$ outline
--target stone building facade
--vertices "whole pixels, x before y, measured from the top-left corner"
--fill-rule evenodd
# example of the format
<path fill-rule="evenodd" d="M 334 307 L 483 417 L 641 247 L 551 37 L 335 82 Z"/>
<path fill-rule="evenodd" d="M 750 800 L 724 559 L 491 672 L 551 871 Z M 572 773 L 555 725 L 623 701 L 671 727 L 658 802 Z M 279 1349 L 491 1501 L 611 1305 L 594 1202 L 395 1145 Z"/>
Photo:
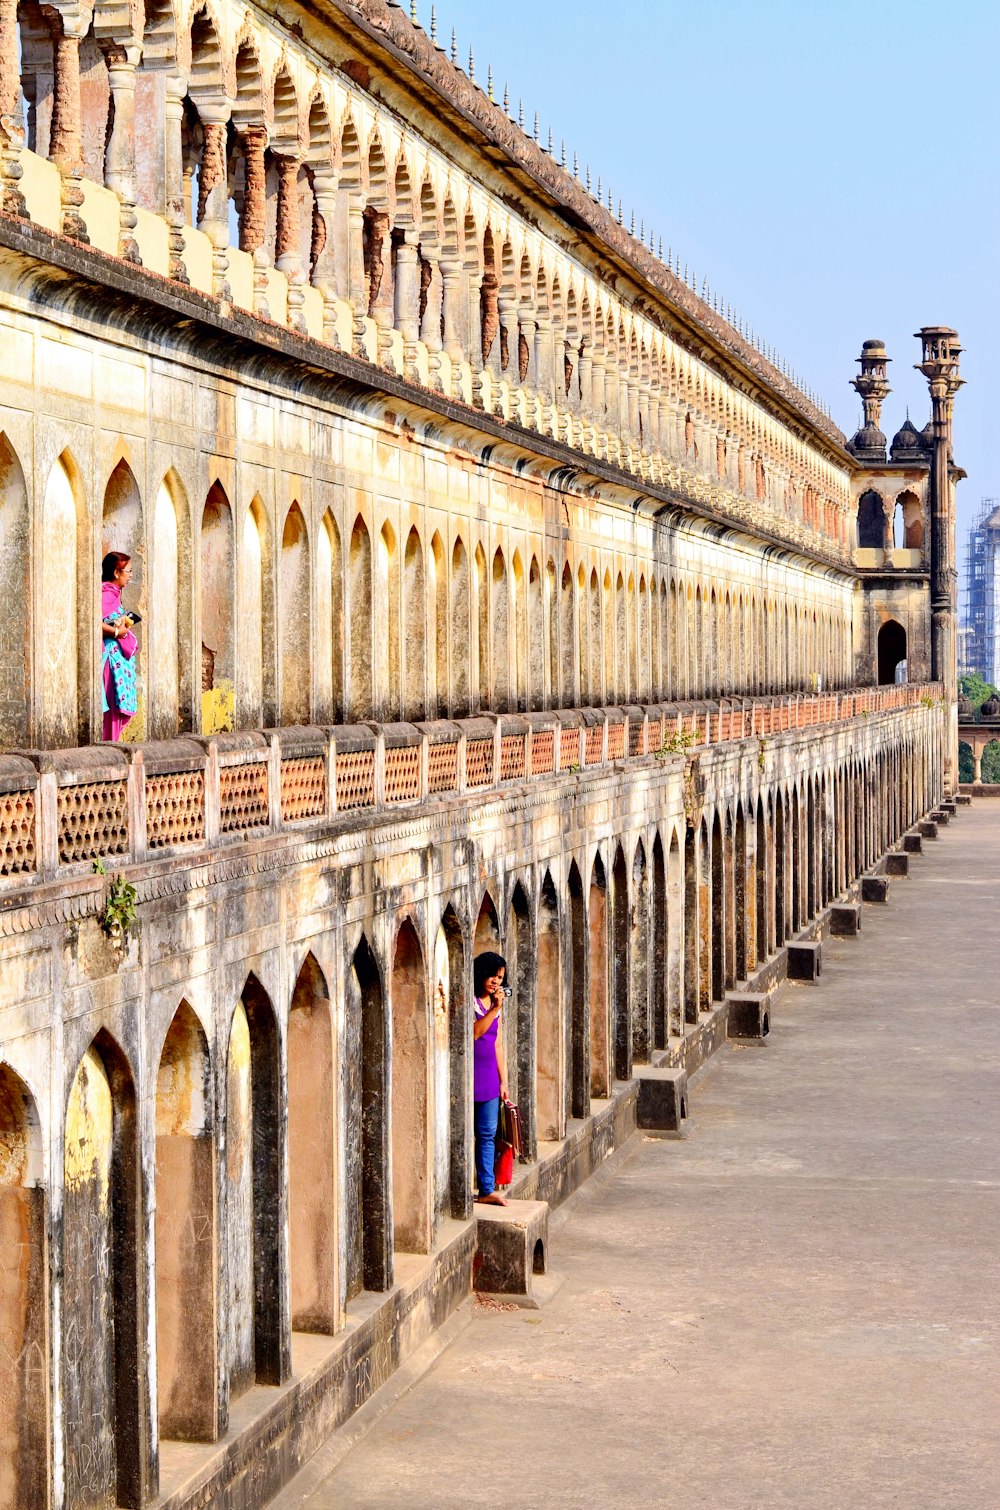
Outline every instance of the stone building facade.
<path fill-rule="evenodd" d="M 470 1291 L 477 1244 L 470 1175 L 471 958 L 487 942 L 504 948 L 515 988 L 504 1031 L 528 1141 L 516 1191 L 557 1201 L 635 1129 L 637 1065 L 697 1066 L 725 1034 L 731 993 L 781 976 L 791 939 L 821 930 L 826 912 L 941 795 L 951 777 L 953 716 L 940 651 L 946 585 L 934 528 L 951 511 L 950 410 L 920 444 L 845 438 L 816 406 L 386 0 L 304 6 L 37 6 L 0 1 L 0 564 L 5 604 L 0 682 L 0 1209 L 14 1264 L 0 1280 L 0 1506 L 259 1504 Z M 130 552 L 140 627 L 140 709 L 122 746 L 100 744 L 100 558 L 108 548 Z M 923 355 L 944 407 L 958 382 L 955 333 L 933 329 Z M 904 541 L 872 543 L 872 492 L 903 509 Z"/>

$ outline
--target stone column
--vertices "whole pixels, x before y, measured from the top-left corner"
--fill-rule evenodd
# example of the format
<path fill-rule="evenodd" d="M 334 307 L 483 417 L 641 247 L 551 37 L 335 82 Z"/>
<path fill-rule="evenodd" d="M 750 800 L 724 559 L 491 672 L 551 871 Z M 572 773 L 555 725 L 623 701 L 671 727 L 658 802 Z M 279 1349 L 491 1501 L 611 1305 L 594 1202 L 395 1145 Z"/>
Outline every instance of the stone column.
<path fill-rule="evenodd" d="M 127 48 L 116 46 L 107 54 L 109 83 L 113 105 L 113 123 L 105 161 L 105 184 L 117 193 L 121 202 L 119 256 L 138 265 L 141 259 L 134 233 L 137 223 L 135 211 L 137 196 L 135 148 L 135 113 L 136 73 L 139 51 L 137 47 Z"/>
<path fill-rule="evenodd" d="M 498 295 L 499 338 L 498 345 L 499 370 L 507 375 L 509 381 L 513 382 L 512 367 L 516 370 L 517 356 L 517 302 L 512 296 Z"/>
<path fill-rule="evenodd" d="M 485 272 L 482 280 L 480 302 L 481 351 L 483 368 L 490 364 L 495 370 L 499 370 L 499 360 L 490 363 L 490 357 L 498 347 L 497 337 L 500 325 L 500 305 L 498 289 L 498 280 L 495 272 L 490 266 Z"/>
<path fill-rule="evenodd" d="M 20 117 L 20 77 L 18 53 L 17 0 L 0 0 L 0 211 L 21 218 L 27 218 L 27 205 L 17 185 L 24 172 L 17 155 L 25 141 L 25 123 Z"/>
<path fill-rule="evenodd" d="M 239 225 L 239 245 L 241 250 L 252 255 L 264 246 L 266 233 L 266 185 L 265 152 L 267 144 L 267 131 L 263 125 L 249 125 L 242 135 L 244 158 L 244 193 Z"/>
<path fill-rule="evenodd" d="M 184 242 L 183 229 L 185 222 L 183 188 L 183 162 L 182 139 L 183 101 L 186 90 L 185 80 L 177 76 L 168 76 L 165 81 L 165 131 L 164 135 L 165 167 L 164 202 L 168 226 L 169 268 L 170 278 L 187 285 L 190 282 L 183 259 Z"/>
<path fill-rule="evenodd" d="M 592 392 L 591 413 L 594 430 L 594 451 L 597 456 L 606 456 L 606 414 L 606 355 L 603 350 L 595 349 L 592 358 L 591 383 Z"/>
<path fill-rule="evenodd" d="M 396 271 L 394 293 L 394 324 L 402 337 L 404 349 L 404 373 L 411 377 L 416 377 L 416 344 L 419 338 L 420 322 L 420 266 L 416 232 L 411 229 L 405 231 L 396 253 Z"/>
<path fill-rule="evenodd" d="M 973 783 L 976 785 L 982 785 L 982 761 L 983 747 L 977 744 L 973 744 L 974 774 Z"/>
<path fill-rule="evenodd" d="M 226 127 L 231 109 L 227 103 L 219 105 L 204 105 L 199 108 L 204 137 L 198 184 L 197 228 L 202 230 L 212 244 L 213 293 L 218 297 L 229 298 L 230 293 L 226 279 L 228 268 L 228 179 L 226 159 Z"/>
<path fill-rule="evenodd" d="M 277 194 L 275 250 L 275 266 L 289 278 L 301 271 L 301 255 L 300 248 L 301 234 L 298 189 L 299 160 L 293 156 L 276 154 L 274 158 L 277 174 Z"/>
<path fill-rule="evenodd" d="M 443 343 L 445 351 L 454 364 L 460 362 L 463 354 L 458 331 L 458 302 L 462 294 L 462 268 L 458 262 L 447 261 L 441 264 L 442 285 Z"/>
<path fill-rule="evenodd" d="M 350 194 L 347 198 L 346 223 L 346 261 L 348 298 L 353 310 L 355 344 L 358 355 L 364 355 L 361 341 L 364 331 L 363 321 L 368 314 L 370 291 L 366 281 L 364 263 L 364 207 L 360 194 Z"/>
<path fill-rule="evenodd" d="M 53 103 L 50 136 L 50 159 L 59 167 L 62 178 L 61 190 L 62 234 L 89 245 L 86 226 L 79 212 L 83 203 L 82 172 L 80 69 L 79 59 L 80 37 L 68 35 L 62 30 L 63 23 L 61 18 L 53 23 L 54 71 Z"/>
<path fill-rule="evenodd" d="M 442 348 L 442 333 L 441 329 L 443 293 L 441 271 L 437 248 L 423 243 L 420 248 L 421 258 L 421 284 L 423 308 L 420 324 L 420 337 L 430 354 L 438 354 Z"/>
<path fill-rule="evenodd" d="M 323 340 L 336 349 L 341 348 L 336 326 L 336 302 L 338 294 L 337 262 L 335 238 L 337 195 L 337 175 L 328 170 L 314 180 L 315 203 L 312 248 L 312 283 L 321 292 L 323 299 Z"/>

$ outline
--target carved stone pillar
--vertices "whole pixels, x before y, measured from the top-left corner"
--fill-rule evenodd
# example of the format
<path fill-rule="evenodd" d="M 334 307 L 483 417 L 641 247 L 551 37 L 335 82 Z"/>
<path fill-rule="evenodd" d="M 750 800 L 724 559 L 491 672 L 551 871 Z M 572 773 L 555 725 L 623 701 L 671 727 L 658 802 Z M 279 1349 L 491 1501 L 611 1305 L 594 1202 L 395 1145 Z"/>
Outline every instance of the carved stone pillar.
<path fill-rule="evenodd" d="M 604 437 L 606 429 L 605 411 L 606 407 L 606 354 L 601 350 L 594 350 L 592 358 L 591 387 L 592 391 L 591 413 L 595 431 L 594 442 L 595 455 L 602 456 L 606 454 L 606 445 Z"/>
<path fill-rule="evenodd" d="M 275 154 L 274 158 L 277 174 L 276 232 L 275 239 L 275 267 L 290 279 L 297 273 L 301 272 L 301 233 L 298 188 L 299 160 L 292 156 Z"/>
<path fill-rule="evenodd" d="M 71 169 L 79 164 L 82 156 L 81 139 L 81 111 L 79 54 L 80 38 L 56 30 L 53 38 L 54 52 L 54 85 L 52 118 L 50 132 L 50 157 L 60 168 Z"/>
<path fill-rule="evenodd" d="M 420 322 L 420 338 L 431 354 L 438 353 L 442 350 L 442 280 L 437 248 L 423 243 L 420 248 L 421 260 L 421 292 L 422 310 Z"/>
<path fill-rule="evenodd" d="M 536 346 L 535 339 L 536 325 L 533 311 L 526 309 L 519 314 L 517 378 L 520 385 L 530 389 L 535 387 L 536 379 Z"/>
<path fill-rule="evenodd" d="M 212 245 L 212 277 L 213 293 L 218 297 L 227 298 L 232 297 L 225 278 L 228 271 L 228 178 L 226 158 L 226 126 L 229 116 L 229 105 L 199 107 L 204 137 L 198 184 L 197 227 L 205 233 Z"/>
<path fill-rule="evenodd" d="M 576 404 L 578 411 L 582 413 L 585 418 L 590 418 L 593 404 L 593 359 L 592 350 L 589 342 L 585 340 L 581 347 L 578 360 L 579 368 L 578 376 L 579 380 L 579 392 Z"/>
<path fill-rule="evenodd" d="M 458 262 L 445 262 L 441 264 L 442 289 L 443 344 L 445 352 L 454 363 L 460 363 L 463 354 L 459 336 L 458 317 L 458 302 L 462 295 L 463 270 Z"/>
<path fill-rule="evenodd" d="M 498 346 L 499 367 L 501 372 L 511 375 L 512 357 L 516 364 L 517 330 L 517 304 L 515 299 L 501 294 L 498 298 L 499 337 Z"/>
<path fill-rule="evenodd" d="M 21 218 L 27 217 L 27 205 L 17 185 L 24 172 L 18 159 L 18 153 L 25 140 L 25 125 L 20 112 L 20 78 L 18 54 L 17 0 L 0 0 L 0 211 Z"/>
<path fill-rule="evenodd" d="M 388 214 L 377 211 L 370 220 L 369 269 L 369 302 L 367 312 L 380 331 L 391 329 L 393 324 L 393 304 L 390 224 Z"/>
<path fill-rule="evenodd" d="M 138 48 L 115 47 L 107 55 L 110 91 L 113 103 L 113 125 L 106 151 L 105 168 L 105 185 L 117 193 L 121 202 L 119 256 L 138 265 L 142 261 L 134 234 L 137 223 L 135 211 L 137 195 L 135 143 L 135 107 Z"/>
<path fill-rule="evenodd" d="M 352 194 L 347 197 L 346 224 L 346 255 L 348 299 L 353 309 L 355 349 L 358 355 L 365 355 L 362 341 L 364 330 L 364 320 L 368 313 L 370 292 L 366 278 L 364 262 L 364 208 L 360 195 Z"/>
<path fill-rule="evenodd" d="M 183 113 L 183 101 L 186 89 L 185 80 L 176 76 L 168 76 L 165 82 L 165 137 L 164 141 L 165 165 L 164 202 L 168 226 L 169 276 L 176 281 L 188 284 L 189 279 L 183 259 L 184 242 L 183 233 L 184 222 L 182 129 Z"/>
<path fill-rule="evenodd" d="M 480 307 L 481 343 L 482 366 L 492 365 L 495 370 L 499 370 L 499 344 L 497 340 L 500 324 L 498 281 L 495 272 L 491 266 L 485 271 L 481 287 Z M 496 348 L 497 360 L 490 364 L 490 359 Z"/>
<path fill-rule="evenodd" d="M 243 200 L 239 224 L 239 245 L 241 250 L 252 255 L 266 242 L 266 183 L 265 152 L 267 144 L 267 131 L 263 125 L 249 125 L 242 135 L 244 163 L 244 183 Z"/>
<path fill-rule="evenodd" d="M 397 247 L 394 291 L 395 307 L 394 327 L 401 333 L 404 348 L 403 355 L 405 375 L 416 378 L 417 344 L 420 328 L 420 297 L 421 271 L 416 232 L 408 229 Z"/>
<path fill-rule="evenodd" d="M 340 343 L 336 327 L 336 302 L 339 290 L 337 278 L 335 236 L 337 197 L 337 176 L 327 171 L 321 179 L 318 175 L 314 183 L 315 204 L 312 249 L 312 284 L 320 290 L 323 297 L 323 337 L 325 342 L 339 350 Z"/>

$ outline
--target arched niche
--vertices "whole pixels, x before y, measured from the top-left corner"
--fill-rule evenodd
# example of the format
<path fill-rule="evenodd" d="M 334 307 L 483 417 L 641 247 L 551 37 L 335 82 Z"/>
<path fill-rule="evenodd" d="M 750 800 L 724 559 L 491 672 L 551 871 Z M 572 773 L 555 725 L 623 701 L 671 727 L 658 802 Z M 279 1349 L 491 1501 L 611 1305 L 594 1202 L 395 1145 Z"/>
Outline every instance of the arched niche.
<path fill-rule="evenodd" d="M 637 843 L 632 865 L 631 905 L 629 915 L 628 964 L 630 983 L 631 1031 L 629 1043 L 616 1042 L 616 1048 L 620 1061 L 619 1078 L 627 1078 L 631 1072 L 631 1061 L 648 1062 L 650 1049 L 650 1022 L 649 1005 L 650 975 L 648 869 L 644 845 L 641 839 Z"/>
<path fill-rule="evenodd" d="M 156 1085 L 156 1336 L 159 1427 L 161 1437 L 193 1441 L 214 1441 L 220 1432 L 217 1390 L 217 1254 L 214 1089 L 208 1045 L 201 1023 L 187 1002 L 181 1002 L 171 1022 L 161 1052 Z"/>
<path fill-rule="evenodd" d="M 192 570 L 189 513 L 185 492 L 176 472 L 170 469 L 159 486 L 153 508 L 151 569 L 145 586 L 148 606 L 147 665 L 149 689 L 149 735 L 160 740 L 192 727 L 195 672 L 200 673 L 200 665 L 195 667 L 192 655 L 191 622 L 192 605 L 191 582 Z"/>
<path fill-rule="evenodd" d="M 455 909 L 449 902 L 437 932 L 434 949 L 433 1044 L 434 1117 L 435 1219 L 447 1213 L 456 1219 L 465 1220 L 471 1212 L 470 1123 L 469 1068 L 471 1056 L 471 1020 L 464 937 Z"/>
<path fill-rule="evenodd" d="M 568 877 L 570 952 L 570 1089 L 569 1107 L 572 1117 L 582 1118 L 589 1114 L 590 1096 L 590 1078 L 589 985 L 588 980 L 589 958 L 589 939 L 583 883 L 575 860 L 570 863 Z"/>
<path fill-rule="evenodd" d="M 561 1138 L 565 1131 L 564 1084 L 565 1070 L 565 1040 L 561 970 L 561 944 L 558 899 L 551 875 L 547 870 L 540 889 L 537 928 L 536 1034 L 537 1038 L 536 1100 L 538 1140 L 553 1141 Z"/>
<path fill-rule="evenodd" d="M 300 968 L 293 992 L 287 1030 L 287 1068 L 290 1278 L 292 1327 L 299 1331 L 333 1334 L 341 1321 L 338 1257 L 336 1151 L 337 1090 L 334 1027 L 327 979 L 311 952 Z"/>
<path fill-rule="evenodd" d="M 140 1201 L 141 1182 L 134 1081 L 121 1049 L 103 1029 L 83 1054 L 68 1093 L 64 1137 L 63 1264 L 62 1314 L 63 1318 L 62 1382 L 66 1503 L 132 1505 L 143 1503 L 149 1489 L 151 1440 L 143 1382 L 143 1348 L 146 1335 Z"/>
<path fill-rule="evenodd" d="M 0 1503 L 24 1510 L 46 1510 L 49 1500 L 48 1351 L 46 1317 L 49 1300 L 46 1243 L 46 1194 L 43 1181 L 42 1146 L 37 1109 L 29 1088 L 9 1066 L 0 1064 L 0 1246 L 5 1257 L 0 1267 L 0 1355 L 4 1360 L 4 1382 L 0 1394 Z"/>
<path fill-rule="evenodd" d="M 42 504 L 39 582 L 36 629 L 39 720 L 37 733 L 40 743 L 47 748 L 72 746 L 89 740 L 90 675 L 99 622 L 90 615 L 90 604 L 95 615 L 99 614 L 99 591 L 88 556 L 86 519 L 78 470 L 70 455 L 64 452 L 53 464 L 46 481 Z"/>
<path fill-rule="evenodd" d="M 4 434 L 0 433 L 0 596 L 5 606 L 0 622 L 0 749 L 23 748 L 32 742 L 30 689 L 33 645 L 30 631 L 31 613 L 31 535 L 27 492 L 24 474 L 17 455 Z"/>
<path fill-rule="evenodd" d="M 450 609 L 452 645 L 450 698 L 448 704 L 450 712 L 457 717 L 467 716 L 471 708 L 472 627 L 471 602 L 471 588 L 468 553 L 460 537 L 455 540 L 451 558 Z"/>
<path fill-rule="evenodd" d="M 371 542 L 367 527 L 362 517 L 358 514 L 352 529 L 349 552 L 349 579 L 347 619 L 349 638 L 349 661 L 350 677 L 348 703 L 350 717 L 356 721 L 372 718 L 374 711 L 373 692 L 372 615 L 373 610 Z"/>
<path fill-rule="evenodd" d="M 405 638 L 405 652 L 401 658 L 401 669 L 403 697 L 402 713 L 404 718 L 411 721 L 418 721 L 425 716 L 424 676 L 425 672 L 425 578 L 424 553 L 419 534 L 414 526 L 407 536 L 403 568 L 403 611 Z"/>
<path fill-rule="evenodd" d="M 209 491 L 203 508 L 200 530 L 200 589 L 199 594 L 201 653 L 201 731 L 206 734 L 235 728 L 235 645 L 234 636 L 235 550 L 233 517 L 228 498 L 221 484 L 216 482 Z"/>
<path fill-rule="evenodd" d="M 225 1311 L 228 1320 L 227 1359 L 231 1398 L 237 1398 L 255 1384 L 280 1384 L 287 1376 L 289 1365 L 288 1339 L 281 1318 L 281 1172 L 283 1160 L 281 1110 L 280 1057 L 277 1025 L 269 998 L 252 972 L 235 1007 L 230 1027 L 226 1075 L 226 1160 L 225 1181 L 227 1218 L 228 1288 Z"/>
<path fill-rule="evenodd" d="M 886 534 L 886 522 L 884 504 L 881 495 L 873 490 L 868 490 L 859 497 L 857 512 L 857 544 L 859 548 L 881 550 L 885 548 Z"/>
<path fill-rule="evenodd" d="M 611 1093 L 611 1068 L 609 1055 L 608 929 L 609 921 L 606 875 L 601 857 L 597 855 L 592 866 L 588 902 L 589 1057 L 589 1088 L 591 1096 L 605 1098 Z"/>
<path fill-rule="evenodd" d="M 316 538 L 316 613 L 314 634 L 316 673 L 317 718 L 320 723 L 335 724 L 344 719 L 344 697 L 343 566 L 340 534 L 331 510 L 327 510 L 322 518 Z"/>
<path fill-rule="evenodd" d="M 429 1134 L 430 1098 L 426 972 L 421 944 L 412 922 L 406 918 L 400 926 L 394 951 L 391 981 L 392 1024 L 392 1178 L 394 1246 L 397 1251 L 427 1253 L 432 1241 L 432 1177 Z"/>
<path fill-rule="evenodd" d="M 344 1076 L 347 1186 L 346 1199 L 346 1296 L 348 1300 L 363 1289 L 380 1292 L 392 1286 L 392 1246 L 388 1215 L 389 1160 L 387 1095 L 388 1075 L 384 992 L 380 970 L 367 939 L 362 936 L 352 957 L 345 995 L 345 1055 Z"/>
<path fill-rule="evenodd" d="M 310 549 L 306 523 L 299 505 L 293 502 L 287 513 L 282 530 L 280 565 L 280 625 L 279 648 L 281 659 L 281 694 L 280 721 L 283 726 L 308 724 L 311 716 L 311 640 L 313 621 L 310 586 Z"/>

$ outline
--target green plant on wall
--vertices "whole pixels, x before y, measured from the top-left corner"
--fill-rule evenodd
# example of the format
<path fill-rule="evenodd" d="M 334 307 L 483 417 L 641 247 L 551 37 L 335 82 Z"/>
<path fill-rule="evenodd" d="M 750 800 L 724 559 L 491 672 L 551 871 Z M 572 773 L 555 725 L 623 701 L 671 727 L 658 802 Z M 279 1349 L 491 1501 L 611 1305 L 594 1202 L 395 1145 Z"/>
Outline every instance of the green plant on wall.
<path fill-rule="evenodd" d="M 98 920 L 102 929 L 113 944 L 123 948 L 137 921 L 137 905 L 138 895 L 135 887 L 120 873 L 111 877 L 105 898 L 104 905 Z M 102 860 L 97 859 L 92 863 L 95 874 L 106 876 L 106 868 Z"/>
<path fill-rule="evenodd" d="M 664 758 L 668 755 L 676 753 L 683 753 L 693 745 L 695 736 L 693 732 L 688 730 L 675 731 L 670 737 L 664 736 L 663 742 L 660 748 L 656 753 L 657 758 Z"/>

